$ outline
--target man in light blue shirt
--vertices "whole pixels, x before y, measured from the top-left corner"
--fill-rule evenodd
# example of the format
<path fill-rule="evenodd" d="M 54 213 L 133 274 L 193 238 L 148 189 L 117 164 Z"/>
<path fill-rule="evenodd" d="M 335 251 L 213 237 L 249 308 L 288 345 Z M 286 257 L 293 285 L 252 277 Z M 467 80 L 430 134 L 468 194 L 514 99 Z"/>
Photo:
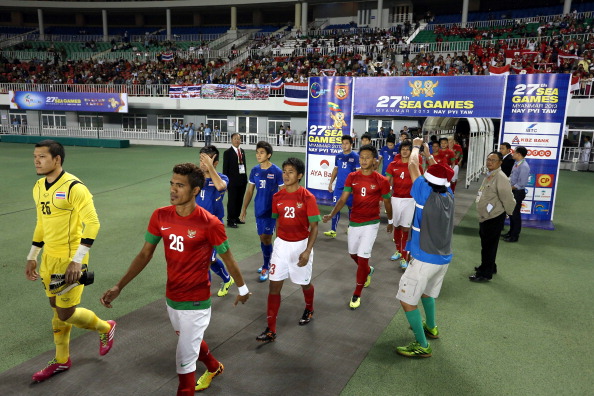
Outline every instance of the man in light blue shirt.
<path fill-rule="evenodd" d="M 212 131 L 209 125 L 206 125 L 204 131 L 205 142 L 205 146 L 207 146 L 211 145 L 211 139 Z"/>
<path fill-rule="evenodd" d="M 510 218 L 510 229 L 508 233 L 504 235 L 504 242 L 517 242 L 521 231 L 521 206 L 522 202 L 526 196 L 526 186 L 527 186 L 530 174 L 530 167 L 526 161 L 527 149 L 522 146 L 517 146 L 513 154 L 513 157 L 515 161 L 510 177 L 510 182 L 512 187 L 512 191 L 516 204 L 512 215 Z"/>

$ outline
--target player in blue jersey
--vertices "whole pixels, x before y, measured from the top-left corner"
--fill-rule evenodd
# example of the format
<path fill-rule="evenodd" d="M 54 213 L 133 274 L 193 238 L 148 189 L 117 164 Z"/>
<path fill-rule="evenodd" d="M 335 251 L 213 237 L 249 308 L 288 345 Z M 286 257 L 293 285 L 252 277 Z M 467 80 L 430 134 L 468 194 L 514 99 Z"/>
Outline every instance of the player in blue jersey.
<path fill-rule="evenodd" d="M 342 148 L 343 152 L 336 155 L 335 160 L 335 166 L 332 172 L 329 184 L 328 191 L 333 193 L 333 203 L 335 204 L 340 198 L 342 194 L 347 176 L 352 172 L 356 171 L 359 167 L 359 155 L 352 150 L 353 141 L 351 136 L 347 135 L 342 135 Z M 338 224 L 340 217 L 340 210 L 332 219 L 331 230 L 323 233 L 328 237 L 335 238 Z M 352 195 L 350 195 L 346 203 L 349 211 L 349 219 L 353 200 Z M 336 183 L 334 187 L 333 186 L 334 180 Z"/>
<path fill-rule="evenodd" d="M 399 152 L 400 144 L 396 145 L 395 142 L 395 135 L 389 135 L 386 140 L 386 145 L 381 148 L 380 152 L 381 174 L 386 177 L 386 172 L 388 165 L 392 162 L 394 158 Z"/>
<path fill-rule="evenodd" d="M 263 266 L 258 269 L 261 283 L 268 280 L 271 254 L 273 250 L 272 239 L 276 223 L 276 219 L 272 217 L 272 197 L 284 184 L 281 169 L 270 161 L 273 151 L 272 145 L 265 141 L 259 141 L 256 146 L 256 159 L 258 164 L 250 171 L 249 182 L 244 199 L 243 205 L 240 216 L 240 221 L 245 221 L 247 209 L 253 197 L 254 190 L 256 190 L 256 196 L 254 200 L 254 207 L 258 234 L 260 238 L 263 255 Z"/>
<path fill-rule="evenodd" d="M 204 174 L 205 178 L 205 184 L 196 197 L 196 203 L 201 207 L 217 217 L 223 223 L 224 213 L 223 198 L 229 181 L 227 176 L 216 171 L 216 167 L 219 161 L 219 150 L 213 145 L 204 146 L 200 151 L 200 167 Z M 230 287 L 234 284 L 234 280 L 229 274 L 222 261 L 216 257 L 216 250 L 213 249 L 211 260 L 211 270 L 222 278 L 223 282 L 217 294 L 220 297 L 227 295 Z"/>

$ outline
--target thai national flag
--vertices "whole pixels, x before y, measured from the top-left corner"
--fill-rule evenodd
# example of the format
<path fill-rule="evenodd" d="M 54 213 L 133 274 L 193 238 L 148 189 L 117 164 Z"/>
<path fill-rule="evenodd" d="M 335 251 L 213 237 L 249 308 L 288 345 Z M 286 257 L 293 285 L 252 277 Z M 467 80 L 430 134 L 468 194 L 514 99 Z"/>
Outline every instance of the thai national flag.
<path fill-rule="evenodd" d="M 169 97 L 172 98 L 181 98 L 184 91 L 184 86 L 180 85 L 170 85 L 169 88 Z"/>
<path fill-rule="evenodd" d="M 236 83 L 236 90 L 239 92 L 247 92 L 247 87 L 246 85 L 242 83 L 238 83 L 237 85 Z"/>
<path fill-rule="evenodd" d="M 169 62 L 174 60 L 174 54 L 171 52 L 166 52 L 161 54 L 161 60 L 164 62 Z"/>
<path fill-rule="evenodd" d="M 285 94 L 284 103 L 289 105 L 296 106 L 308 106 L 308 83 L 285 83 Z"/>
<path fill-rule="evenodd" d="M 278 77 L 275 79 L 270 83 L 271 89 L 280 89 L 282 88 L 284 84 L 282 78 L 280 77 Z"/>
<path fill-rule="evenodd" d="M 66 193 L 64 192 L 56 192 L 55 194 L 55 198 L 58 199 L 66 199 Z"/>

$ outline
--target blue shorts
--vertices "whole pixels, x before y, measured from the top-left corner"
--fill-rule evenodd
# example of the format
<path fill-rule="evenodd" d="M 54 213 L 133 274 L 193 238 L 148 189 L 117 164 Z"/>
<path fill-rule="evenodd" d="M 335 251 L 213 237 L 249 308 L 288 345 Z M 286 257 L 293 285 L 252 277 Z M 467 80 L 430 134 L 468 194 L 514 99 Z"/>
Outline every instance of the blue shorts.
<path fill-rule="evenodd" d="M 256 219 L 257 231 L 258 235 L 273 235 L 275 229 L 276 219 L 272 218 L 256 217 Z"/>
<path fill-rule="evenodd" d="M 343 192 L 344 192 L 344 188 L 339 188 L 341 189 L 335 189 L 333 192 L 333 203 L 336 204 L 340 198 Z M 353 201 L 353 197 L 352 193 L 351 193 L 348 198 L 346 204 L 350 209 L 352 206 Z"/>

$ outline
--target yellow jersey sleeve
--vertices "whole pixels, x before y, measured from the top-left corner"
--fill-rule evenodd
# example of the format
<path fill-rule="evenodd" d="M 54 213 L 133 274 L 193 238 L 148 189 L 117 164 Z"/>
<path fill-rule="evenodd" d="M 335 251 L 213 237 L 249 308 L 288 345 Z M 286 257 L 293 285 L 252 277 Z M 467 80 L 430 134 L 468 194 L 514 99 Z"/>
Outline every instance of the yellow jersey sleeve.
<path fill-rule="evenodd" d="M 83 231 L 81 237 L 81 243 L 88 245 L 92 244 L 98 233 L 100 225 L 97 213 L 94 204 L 92 195 L 86 186 L 81 183 L 76 183 L 70 187 L 69 199 L 75 212 L 78 211 L 80 219 L 84 225 Z"/>
<path fill-rule="evenodd" d="M 42 247 L 44 242 L 43 221 L 42 213 L 41 209 L 40 200 L 41 189 L 40 188 L 40 181 L 44 179 L 40 179 L 33 187 L 33 198 L 35 203 L 36 209 L 36 224 L 33 236 L 32 244 L 38 247 Z"/>

